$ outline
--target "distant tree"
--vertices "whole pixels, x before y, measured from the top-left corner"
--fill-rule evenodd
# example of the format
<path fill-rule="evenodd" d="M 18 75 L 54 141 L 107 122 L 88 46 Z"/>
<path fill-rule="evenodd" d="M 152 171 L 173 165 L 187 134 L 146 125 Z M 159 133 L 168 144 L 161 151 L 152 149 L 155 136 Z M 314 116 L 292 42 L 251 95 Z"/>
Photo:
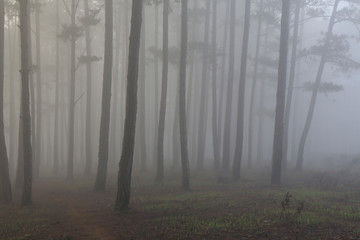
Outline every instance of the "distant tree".
<path fill-rule="evenodd" d="M 186 94 L 186 68 L 187 46 L 188 32 L 187 25 L 188 0 L 182 0 L 181 4 L 181 43 L 180 58 L 179 81 L 179 111 L 180 133 L 181 156 L 182 170 L 182 187 L 186 190 L 190 188 L 190 172 L 188 154 L 187 138 L 186 115 L 186 108 L 185 110 L 186 102 L 185 98 Z"/>
<path fill-rule="evenodd" d="M 128 208 L 130 199 L 131 177 L 132 170 L 134 149 L 137 106 L 138 71 L 140 41 L 142 17 L 143 0 L 133 0 L 132 5 L 131 28 L 130 32 L 129 55 L 128 65 L 127 84 L 126 109 L 122 153 L 119 165 L 117 195 L 114 208 L 115 211 L 123 210 Z"/>
<path fill-rule="evenodd" d="M 334 3 L 331 16 L 329 22 L 328 29 L 324 39 L 320 41 L 318 45 L 312 47 L 306 54 L 312 53 L 320 57 L 320 61 L 317 72 L 315 80 L 314 90 L 313 90 L 307 115 L 304 128 L 301 135 L 297 156 L 297 160 L 296 167 L 297 170 L 302 170 L 302 167 L 304 159 L 304 152 L 306 140 L 309 132 L 315 108 L 316 103 L 317 95 L 320 89 L 322 76 L 326 63 L 330 62 L 331 63 L 339 64 L 347 69 L 351 66 L 358 65 L 358 64 L 348 58 L 347 53 L 349 49 L 348 45 L 343 41 L 345 36 L 336 36 L 333 32 L 334 25 L 338 22 L 342 21 L 345 19 L 349 19 L 348 13 L 346 8 L 341 12 L 337 13 L 339 4 L 340 0 L 335 0 Z M 337 19 L 337 14 L 339 17 L 341 18 Z M 341 16 L 345 13 L 345 17 Z"/>
<path fill-rule="evenodd" d="M 212 121 L 213 143 L 214 165 L 215 170 L 219 170 L 220 166 L 220 145 L 219 132 L 217 120 L 218 109 L 217 104 L 217 48 L 217 41 L 216 37 L 217 31 L 216 32 L 217 24 L 217 0 L 213 0 L 212 5 L 213 12 L 212 27 L 212 51 L 211 55 L 212 65 Z"/>
<path fill-rule="evenodd" d="M 211 1 L 209 0 L 206 3 L 205 24 L 204 37 L 204 41 L 202 53 L 202 74 L 200 92 L 199 118 L 198 127 L 198 142 L 197 147 L 198 145 L 197 160 L 197 169 L 200 170 L 203 168 L 204 159 L 205 151 L 205 144 L 207 124 L 208 93 L 209 91 L 208 67 L 209 57 L 208 51 L 209 47 L 209 43 L 210 9 L 210 5 Z"/>
<path fill-rule="evenodd" d="M 4 14 L 5 16 L 4 4 L 4 0 L 0 0 L 0 203 L 9 203 L 12 199 L 10 178 L 9 169 L 9 165 L 7 152 L 5 139 L 4 120 L 3 110 L 4 106 L 4 46 L 5 30 L 4 32 L 5 21 Z"/>
<path fill-rule="evenodd" d="M 106 182 L 109 148 L 109 138 L 110 116 L 111 94 L 112 77 L 113 43 L 113 0 L 106 0 L 105 5 L 105 38 L 104 57 L 103 80 L 103 89 L 101 114 L 100 131 L 99 143 L 98 164 L 96 179 L 94 187 L 95 191 L 105 191 Z"/>
<path fill-rule="evenodd" d="M 261 39 L 263 20 L 263 0 L 260 0 L 258 9 L 257 14 L 258 21 L 256 37 L 256 47 L 254 61 L 254 69 L 252 77 L 251 90 L 250 99 L 248 127 L 248 132 L 249 130 L 248 137 L 248 167 L 251 167 L 252 163 L 253 138 L 254 113 L 255 97 L 256 83 L 259 82 L 258 76 L 259 60 L 259 56 L 261 43 Z"/>
<path fill-rule="evenodd" d="M 235 51 L 235 26 L 236 10 L 235 12 L 236 6 L 236 0 L 231 0 L 230 13 L 230 32 L 229 55 L 229 65 L 228 78 L 226 96 L 226 107 L 225 114 L 223 142 L 222 170 L 228 172 L 230 167 L 230 143 L 231 123 L 231 119 L 232 99 L 234 71 Z"/>
<path fill-rule="evenodd" d="M 36 128 L 32 130 L 36 132 L 36 142 L 34 148 L 33 163 L 33 169 L 34 177 L 38 179 L 40 172 L 41 157 L 42 129 L 42 117 L 43 113 L 42 110 L 43 106 L 42 99 L 42 89 L 43 85 L 42 80 L 41 57 L 40 45 L 41 43 L 40 28 L 40 18 L 41 6 L 39 0 L 35 0 L 34 6 L 35 10 L 35 24 L 36 36 L 35 40 L 36 52 L 36 91 L 37 95 L 36 100 L 36 118 L 33 115 L 34 120 L 36 119 Z"/>
<path fill-rule="evenodd" d="M 236 182 L 236 180 L 240 179 L 240 172 L 243 149 L 244 127 L 244 112 L 245 86 L 246 78 L 247 58 L 249 37 L 250 23 L 251 0 L 245 0 L 245 16 L 243 37 L 242 46 L 242 51 L 240 71 L 240 78 L 238 102 L 237 128 L 236 145 L 235 150 L 235 154 L 233 164 L 233 178 Z"/>
<path fill-rule="evenodd" d="M 300 12 L 302 5 L 302 1 L 298 0 L 295 4 L 295 13 L 293 23 L 293 28 L 292 45 L 290 65 L 289 84 L 286 99 L 285 109 L 284 116 L 284 125 L 283 154 L 283 158 L 282 162 L 283 166 L 283 169 L 286 169 L 287 163 L 288 143 L 288 139 L 289 121 L 292 102 L 294 86 L 295 78 L 296 67 L 296 63 L 299 34 L 298 35 L 299 30 Z"/>
<path fill-rule="evenodd" d="M 164 178 L 164 132 L 165 128 L 166 110 L 167 87 L 168 79 L 168 26 L 169 4 L 169 0 L 164 0 L 163 7 L 163 45 L 162 68 L 162 80 L 161 91 L 160 108 L 159 117 L 158 132 L 157 137 L 158 135 L 157 152 L 157 164 L 156 183 L 162 183 Z"/>
<path fill-rule="evenodd" d="M 21 106 L 22 104 L 21 113 L 21 119 L 23 123 L 23 140 L 24 162 L 24 181 L 22 197 L 22 202 L 21 200 L 23 206 L 31 204 L 32 182 L 32 157 L 31 134 L 31 119 L 30 110 L 29 87 L 29 74 L 30 70 L 29 61 L 29 37 L 30 31 L 28 23 L 30 21 L 29 12 L 29 1 L 19 0 L 20 6 L 20 27 L 21 49 L 21 84 L 22 88 L 21 95 Z"/>
<path fill-rule="evenodd" d="M 278 80 L 276 100 L 276 108 L 274 137 L 273 144 L 272 165 L 271 180 L 271 184 L 281 184 L 281 164 L 282 160 L 283 148 L 284 124 L 285 95 L 286 93 L 287 66 L 288 45 L 289 37 L 290 8 L 290 0 L 283 0 L 282 3 L 281 28 L 280 42 L 279 61 L 278 76 Z"/>

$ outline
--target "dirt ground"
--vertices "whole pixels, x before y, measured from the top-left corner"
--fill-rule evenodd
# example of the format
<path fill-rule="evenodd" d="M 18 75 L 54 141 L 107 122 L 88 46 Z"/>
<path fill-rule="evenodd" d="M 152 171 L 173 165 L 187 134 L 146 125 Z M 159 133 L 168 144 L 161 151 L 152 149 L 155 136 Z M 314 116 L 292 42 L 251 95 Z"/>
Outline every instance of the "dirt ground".
<path fill-rule="evenodd" d="M 265 184 L 249 182 L 243 182 L 235 184 L 200 183 L 194 184 L 191 191 L 185 192 L 175 183 L 166 184 L 162 186 L 155 186 L 147 181 L 135 183 L 132 193 L 131 204 L 131 209 L 120 213 L 113 213 L 113 207 L 117 185 L 112 184 L 105 193 L 97 193 L 92 191 L 92 182 L 85 179 L 68 182 L 60 178 L 47 178 L 34 183 L 33 194 L 33 205 L 29 207 L 20 207 L 20 190 L 14 190 L 14 203 L 10 205 L 0 205 L 0 239 L 15 239 L 74 240 L 157 239 L 344 239 L 360 239 L 360 196 L 359 189 L 325 189 L 311 186 L 281 187 L 272 187 Z"/>

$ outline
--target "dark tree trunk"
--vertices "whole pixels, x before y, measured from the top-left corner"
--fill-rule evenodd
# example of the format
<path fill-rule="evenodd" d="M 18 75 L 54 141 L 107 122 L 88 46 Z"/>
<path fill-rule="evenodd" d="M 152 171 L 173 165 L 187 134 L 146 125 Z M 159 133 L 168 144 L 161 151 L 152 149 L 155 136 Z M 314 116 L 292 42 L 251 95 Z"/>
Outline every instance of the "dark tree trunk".
<path fill-rule="evenodd" d="M 75 60 L 75 50 L 76 38 L 75 34 L 71 34 L 70 38 L 71 44 L 71 55 L 70 60 L 71 64 L 70 75 L 70 82 L 69 109 L 69 120 L 68 125 L 69 123 L 68 133 L 69 131 L 68 140 L 68 152 L 67 175 L 67 180 L 73 180 L 74 174 L 74 134 L 75 106 L 75 75 L 76 71 Z M 72 0 L 71 5 L 71 26 L 75 26 L 75 22 L 76 6 L 75 0 Z"/>
<path fill-rule="evenodd" d="M 205 151 L 205 147 L 207 123 L 207 114 L 208 88 L 208 55 L 209 35 L 210 9 L 210 5 L 211 1 L 209 0 L 206 3 L 205 26 L 204 35 L 204 43 L 202 51 L 203 56 L 202 63 L 202 77 L 200 91 L 201 91 L 200 96 L 199 116 L 198 129 L 198 142 L 197 163 L 197 169 L 200 170 L 203 168 Z"/>
<path fill-rule="evenodd" d="M 214 165 L 215 170 L 219 170 L 220 166 L 220 150 L 219 133 L 217 121 L 217 65 L 217 44 L 216 40 L 217 16 L 217 0 L 213 0 L 213 10 L 212 33 L 212 87 L 212 121 L 213 143 Z"/>
<path fill-rule="evenodd" d="M 36 74 L 37 78 L 36 85 L 37 90 L 36 109 L 36 142 L 34 154 L 34 159 L 33 157 L 34 163 L 33 168 L 34 178 L 38 178 L 40 173 L 41 152 L 42 126 L 42 85 L 41 66 L 41 62 L 40 39 L 40 4 L 39 0 L 36 0 L 35 4 L 36 4 L 35 16 L 36 38 L 36 59 L 37 69 Z"/>
<path fill-rule="evenodd" d="M 300 140 L 297 157 L 296 170 L 302 170 L 302 167 L 304 159 L 304 150 L 306 141 L 310 128 L 315 108 L 317 96 L 319 89 L 322 77 L 323 72 L 326 62 L 328 56 L 327 51 L 330 45 L 330 41 L 332 37 L 332 33 L 335 22 L 336 13 L 340 0 L 335 0 L 335 2 L 330 20 L 326 37 L 325 42 L 323 46 L 324 51 L 322 53 L 320 58 L 320 62 L 316 76 L 314 89 L 311 97 L 310 104 L 305 124 Z"/>
<path fill-rule="evenodd" d="M 259 16 L 257 30 L 257 35 L 256 46 L 254 64 L 254 69 L 251 88 L 251 97 L 250 102 L 248 130 L 249 131 L 248 138 L 248 167 L 250 168 L 252 164 L 252 151 L 253 133 L 254 113 L 254 109 L 256 84 L 258 81 L 257 77 L 259 61 L 259 56 L 261 41 L 261 34 L 263 15 L 262 11 L 263 5 L 263 0 L 260 1 L 259 12 Z"/>
<path fill-rule="evenodd" d="M 240 73 L 240 78 L 239 91 L 238 104 L 237 127 L 237 135 L 236 140 L 235 153 L 233 165 L 233 178 L 236 182 L 236 180 L 240 179 L 240 174 L 241 164 L 243 152 L 244 125 L 244 109 L 245 89 L 246 75 L 247 59 L 249 36 L 250 22 L 251 0 L 246 0 L 245 5 L 245 17 L 243 37 L 242 46 L 242 51 Z"/>
<path fill-rule="evenodd" d="M 154 54 L 154 76 L 155 88 L 154 95 L 155 93 L 154 104 L 154 113 L 155 111 L 154 118 L 154 133 L 153 154 L 153 158 L 152 160 L 154 164 L 156 163 L 157 155 L 158 130 L 159 118 L 159 114 L 158 116 L 159 110 L 159 83 L 158 85 L 159 79 L 159 60 L 157 54 Z M 159 40 L 158 42 L 159 36 L 159 25 L 158 14 L 159 16 L 158 9 L 158 5 L 160 4 L 155 3 L 155 31 L 154 38 L 155 36 L 154 43 L 154 44 L 156 51 L 159 47 Z"/>
<path fill-rule="evenodd" d="M 59 119 L 58 121 L 59 115 L 59 80 L 60 82 L 59 75 L 59 66 L 60 62 L 59 53 L 59 37 L 56 36 L 56 59 L 55 86 L 55 104 L 54 135 L 54 150 L 53 155 L 54 159 L 53 168 L 53 175 L 57 175 L 59 171 L 59 138 L 58 134 L 59 128 Z M 56 32 L 58 35 L 59 31 L 59 1 L 56 1 Z"/>
<path fill-rule="evenodd" d="M 87 77 L 86 84 L 86 118 L 85 129 L 86 127 L 85 133 L 86 137 L 85 144 L 85 170 L 84 174 L 88 177 L 91 173 L 92 163 L 92 156 L 91 152 L 92 146 L 91 147 L 92 137 L 92 131 L 91 126 L 92 120 L 91 113 L 92 108 L 91 104 L 92 94 L 92 65 L 91 61 L 87 61 L 86 66 L 86 79 Z M 88 24 L 85 29 L 85 37 L 86 51 L 86 55 L 88 58 L 92 56 L 91 45 L 90 31 L 90 27 Z M 89 0 L 84 0 L 84 9 L 85 17 L 89 17 Z"/>
<path fill-rule="evenodd" d="M 30 70 L 29 61 L 29 34 L 30 34 L 28 22 L 30 21 L 29 14 L 29 1 L 20 1 L 20 26 L 21 48 L 21 83 L 22 87 L 21 96 L 22 106 L 21 119 L 23 123 L 23 139 L 24 161 L 24 183 L 22 195 L 22 202 L 21 200 L 23 206 L 31 204 L 32 180 L 32 158 L 31 135 L 31 121 L 30 110 L 29 87 L 29 74 Z"/>
<path fill-rule="evenodd" d="M 179 81 L 179 112 L 180 134 L 181 155 L 182 171 L 182 187 L 186 190 L 190 188 L 190 174 L 188 154 L 187 138 L 186 117 L 186 98 L 185 100 L 186 92 L 185 94 L 186 88 L 186 67 L 187 45 L 187 15 L 188 1 L 186 0 L 182 0 L 181 21 L 181 54 L 180 58 Z"/>
<path fill-rule="evenodd" d="M 24 178 L 24 162 L 23 135 L 23 122 L 21 118 L 19 119 L 18 138 L 18 150 L 17 165 L 15 181 L 15 188 L 19 189 L 23 188 Z M 20 115 L 22 112 L 22 103 L 20 103 Z"/>
<path fill-rule="evenodd" d="M 5 35 L 4 28 L 4 13 L 5 15 L 4 6 L 4 0 L 0 0 L 0 59 L 0 117 L 0 203 L 8 203 L 12 201 L 11 187 L 9 169 L 9 165 L 7 152 L 5 139 L 4 118 L 3 112 L 4 102 L 4 39 Z"/>
<path fill-rule="evenodd" d="M 229 65 L 228 78 L 226 98 L 226 107 L 225 114 L 223 142 L 223 152 L 222 167 L 222 171 L 228 172 L 230 167 L 230 150 L 231 120 L 231 116 L 233 88 L 234 69 L 235 51 L 235 16 L 236 0 L 231 0 L 230 15 L 230 32 L 229 55 Z"/>
<path fill-rule="evenodd" d="M 291 57 L 290 63 L 289 84 L 286 98 L 284 118 L 284 126 L 283 149 L 283 153 L 282 166 L 283 170 L 285 170 L 287 166 L 288 144 L 288 133 L 289 121 L 291 109 L 293 95 L 295 75 L 296 65 L 297 52 L 298 36 L 299 22 L 301 5 L 301 1 L 296 1 L 295 13 L 294 20 L 294 27 L 293 31 Z"/>
<path fill-rule="evenodd" d="M 117 196 L 116 199 L 114 209 L 116 211 L 127 209 L 129 205 L 130 196 L 131 178 L 133 160 L 135 137 L 136 118 L 137 108 L 138 73 L 140 41 L 142 17 L 143 0 L 132 0 L 132 11 L 130 35 L 129 54 L 128 67 L 127 84 L 126 107 L 126 114 L 124 127 L 124 131 L 122 153 L 119 165 L 118 182 Z"/>
<path fill-rule="evenodd" d="M 168 72 L 168 26 L 169 4 L 169 0 L 164 0 L 163 11 L 163 40 L 162 73 L 162 84 L 161 91 L 160 108 L 159 117 L 158 132 L 157 155 L 157 164 L 156 183 L 162 183 L 164 179 L 164 133 L 165 127 L 166 105 L 167 92 Z"/>
<path fill-rule="evenodd" d="M 278 80 L 276 100 L 276 109 L 274 135 L 273 146 L 272 163 L 271 184 L 281 184 L 281 166 L 283 150 L 282 147 L 283 147 L 284 119 L 285 97 L 286 90 L 287 64 L 288 44 L 289 32 L 290 10 L 290 0 L 283 0 L 282 3 L 281 31 L 280 42 L 279 61 L 278 76 Z"/>
<path fill-rule="evenodd" d="M 105 36 L 104 59 L 103 82 L 102 104 L 101 119 L 100 126 L 99 149 L 98 157 L 99 159 L 96 179 L 94 187 L 95 191 L 104 191 L 106 184 L 107 168 L 108 164 L 109 142 L 109 134 L 110 116 L 111 94 L 112 75 L 113 41 L 113 0 L 105 0 Z"/>

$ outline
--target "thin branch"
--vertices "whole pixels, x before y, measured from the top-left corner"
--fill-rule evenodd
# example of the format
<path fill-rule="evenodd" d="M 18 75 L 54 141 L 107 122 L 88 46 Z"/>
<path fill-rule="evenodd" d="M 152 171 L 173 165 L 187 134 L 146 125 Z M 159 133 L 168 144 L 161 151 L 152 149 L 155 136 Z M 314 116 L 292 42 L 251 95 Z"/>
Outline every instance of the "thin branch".
<path fill-rule="evenodd" d="M 63 2 L 70 17 L 72 16 L 67 4 L 65 0 L 63 0 Z"/>
<path fill-rule="evenodd" d="M 84 93 L 83 93 L 75 100 L 74 105 L 75 106 L 80 99 L 86 94 Z"/>
<path fill-rule="evenodd" d="M 75 68 L 75 72 L 76 72 L 81 62 L 80 61 L 79 59 L 78 62 Z M 80 54 L 80 58 L 84 56 L 86 49 L 85 47 L 81 55 Z"/>

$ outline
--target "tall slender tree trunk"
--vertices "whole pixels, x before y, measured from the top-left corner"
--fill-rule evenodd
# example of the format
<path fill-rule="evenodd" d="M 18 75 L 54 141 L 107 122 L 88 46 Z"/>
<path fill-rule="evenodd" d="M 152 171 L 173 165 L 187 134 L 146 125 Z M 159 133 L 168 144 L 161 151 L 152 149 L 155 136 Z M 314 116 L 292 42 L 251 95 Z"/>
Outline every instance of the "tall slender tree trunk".
<path fill-rule="evenodd" d="M 156 183 L 162 183 L 164 179 L 164 133 L 165 127 L 166 105 L 167 94 L 168 72 L 168 26 L 169 4 L 169 0 L 164 0 L 163 7 L 163 45 L 162 50 L 163 48 L 162 65 L 162 80 L 161 91 L 160 108 L 159 117 L 158 132 L 157 137 L 158 135 L 157 150 L 157 164 Z"/>
<path fill-rule="evenodd" d="M 118 114 L 118 101 L 119 103 L 118 92 L 120 91 L 119 86 L 119 82 L 121 78 L 119 78 L 120 51 L 121 45 L 122 36 L 121 29 L 121 6 L 120 2 L 115 1 L 114 4 L 115 23 L 116 21 L 115 28 L 115 52 L 113 72 L 113 77 L 114 87 L 113 89 L 114 95 L 112 99 L 113 104 L 112 105 L 110 127 L 110 160 L 110 167 L 115 166 L 115 159 L 117 159 L 118 148 L 117 146 L 118 142 L 117 141 L 117 137 L 119 133 L 117 128 L 118 122 L 117 116 Z"/>
<path fill-rule="evenodd" d="M 236 0 L 231 0 L 230 15 L 230 33 L 229 56 L 229 65 L 228 78 L 226 98 L 226 106 L 224 126 L 223 145 L 222 171 L 228 172 L 230 167 L 230 152 L 231 118 L 232 101 L 233 89 L 234 67 L 235 54 L 234 56 L 235 44 L 235 30 Z"/>
<path fill-rule="evenodd" d="M 225 81 L 226 76 L 225 71 L 226 73 L 226 52 L 229 35 L 229 29 L 230 13 L 229 15 L 231 5 L 231 1 L 229 0 L 228 0 L 226 4 L 225 24 L 224 29 L 224 33 L 222 50 L 223 52 L 221 62 L 221 71 L 220 76 L 221 82 L 219 92 L 218 122 L 219 136 L 220 154 L 221 156 L 222 134 L 223 125 L 223 121 L 224 115 L 223 117 L 224 100 L 225 90 L 224 92 L 226 85 L 226 79 Z"/>
<path fill-rule="evenodd" d="M 92 130 L 91 126 L 92 120 L 91 113 L 92 115 L 92 108 L 91 104 L 92 94 L 92 65 L 91 61 L 87 61 L 86 66 L 86 80 L 87 78 L 86 85 L 86 124 L 85 128 L 86 128 L 85 132 L 86 136 L 85 135 L 86 140 L 85 145 L 85 175 L 88 176 L 91 174 L 92 162 L 92 148 L 91 144 L 92 140 Z M 92 56 L 91 45 L 90 31 L 90 27 L 88 24 L 85 29 L 86 56 L 89 58 Z M 84 0 L 84 9 L 85 17 L 89 17 L 89 0 Z"/>
<path fill-rule="evenodd" d="M 55 102 L 54 131 L 54 141 L 53 139 L 54 145 L 54 149 L 53 156 L 54 160 L 53 167 L 53 175 L 57 175 L 59 171 L 59 138 L 58 134 L 59 128 L 59 80 L 60 82 L 59 75 L 59 66 L 60 62 L 59 47 L 59 37 L 55 36 L 56 38 L 56 58 L 55 63 L 56 67 L 55 74 Z M 56 1 L 56 32 L 58 35 L 59 31 L 59 1 Z"/>
<path fill-rule="evenodd" d="M 36 58 L 37 70 L 36 74 L 37 78 L 36 85 L 37 89 L 36 110 L 36 143 L 34 155 L 34 163 L 33 167 L 34 173 L 34 177 L 38 179 L 40 172 L 41 155 L 42 123 L 42 83 L 41 66 L 41 62 L 40 39 L 40 4 L 39 0 L 36 0 L 35 5 L 36 3 L 35 14 L 36 39 Z"/>
<path fill-rule="evenodd" d="M 75 106 L 75 74 L 76 70 L 75 61 L 75 50 L 76 38 L 75 34 L 71 34 L 70 40 L 71 44 L 70 62 L 71 66 L 70 73 L 70 86 L 69 92 L 70 90 L 69 101 L 69 120 L 68 124 L 69 126 L 68 130 L 69 134 L 68 137 L 69 138 L 68 143 L 68 153 L 67 176 L 67 180 L 73 180 L 74 174 L 74 134 Z M 75 0 L 71 0 L 71 26 L 75 26 L 76 5 Z"/>
<path fill-rule="evenodd" d="M 256 46 L 254 64 L 254 69 L 251 88 L 251 95 L 249 113 L 248 132 L 249 130 L 248 137 L 248 167 L 251 167 L 252 163 L 252 150 L 253 135 L 254 113 L 254 109 L 256 84 L 258 81 L 257 77 L 259 61 L 259 56 L 261 41 L 261 35 L 262 25 L 263 15 L 262 11 L 263 5 L 263 0 L 260 1 L 259 12 L 259 16 L 257 30 L 257 35 Z"/>
<path fill-rule="evenodd" d="M 326 36 L 325 42 L 323 46 L 324 51 L 322 53 L 320 59 L 320 63 L 318 68 L 313 92 L 311 97 L 310 104 L 305 124 L 300 140 L 297 157 L 296 170 L 302 170 L 302 167 L 304 159 L 304 150 L 306 141 L 310 128 L 315 108 L 317 96 L 319 89 L 322 77 L 323 72 L 326 62 L 328 55 L 327 51 L 329 48 L 331 39 L 333 34 L 332 33 L 335 22 L 336 14 L 337 10 L 340 0 L 335 0 L 335 1 L 328 27 L 328 30 Z"/>
<path fill-rule="evenodd" d="M 278 80 L 276 100 L 276 109 L 274 135 L 273 147 L 272 162 L 271 184 L 281 184 L 281 166 L 283 150 L 284 121 L 285 97 L 286 89 L 287 69 L 288 47 L 289 33 L 290 11 L 290 0 L 283 0 L 282 3 L 281 29 L 280 44 L 279 59 L 278 76 Z"/>
<path fill-rule="evenodd" d="M 153 153 L 153 161 L 155 164 L 157 157 L 157 144 L 158 136 L 157 138 L 158 133 L 159 115 L 158 116 L 159 110 L 159 86 L 158 82 L 159 74 L 159 60 L 157 54 L 154 54 L 154 74 L 155 90 L 154 95 L 155 93 L 154 104 L 154 132 Z M 159 47 L 159 43 L 158 39 L 159 33 L 159 25 L 158 14 L 159 16 L 158 9 L 158 5 L 159 4 L 155 3 L 155 31 L 154 38 L 155 36 L 154 43 L 156 51 Z"/>
<path fill-rule="evenodd" d="M 140 49 L 139 82 L 139 96 L 138 94 L 139 102 L 139 110 L 138 119 L 139 117 L 138 126 L 139 130 L 138 130 L 137 134 L 139 146 L 140 165 L 142 170 L 146 169 L 147 158 L 146 137 L 146 102 L 146 90 L 145 92 L 146 84 L 146 39 L 145 22 L 142 23 L 141 44 Z M 145 11 L 143 11 L 143 17 L 145 20 Z"/>
<path fill-rule="evenodd" d="M 117 195 L 114 208 L 115 211 L 123 210 L 128 208 L 130 199 L 131 179 L 133 160 L 135 137 L 136 118 L 137 108 L 137 99 L 138 77 L 139 52 L 140 46 L 141 25 L 142 21 L 142 14 L 143 0 L 132 0 L 132 11 L 130 35 L 129 56 L 128 64 L 127 83 L 126 108 L 126 114 L 124 127 L 124 131 L 122 153 L 119 165 Z"/>
<path fill-rule="evenodd" d="M 30 70 L 29 59 L 29 37 L 30 31 L 28 23 L 30 21 L 29 12 L 29 1 L 20 1 L 20 26 L 21 48 L 21 81 L 22 89 L 21 93 L 22 107 L 21 119 L 23 123 L 23 138 L 24 160 L 24 182 L 21 202 L 23 206 L 31 204 L 32 182 L 32 158 L 31 135 L 31 122 L 30 109 L 29 86 L 29 74 Z"/>
<path fill-rule="evenodd" d="M 203 52 L 202 67 L 202 75 L 200 91 L 201 91 L 200 96 L 199 116 L 198 129 L 198 141 L 197 164 L 197 169 L 200 170 L 203 168 L 205 151 L 205 147 L 207 123 L 207 117 L 206 112 L 207 114 L 208 89 L 209 89 L 208 84 L 208 57 L 209 33 L 210 11 L 210 5 L 211 1 L 209 0 L 206 3 L 205 23 L 204 38 Z"/>
<path fill-rule="evenodd" d="M 4 30 L 5 23 L 4 14 L 5 16 L 4 0 L 0 0 L 0 203 L 8 203 L 12 201 L 11 185 L 10 180 L 9 165 L 7 152 L 5 139 L 4 118 L 4 112 L 3 114 L 4 106 L 4 50 L 5 28 Z"/>
<path fill-rule="evenodd" d="M 240 174 L 241 164 L 243 152 L 244 125 L 244 105 L 245 93 L 246 75 L 247 59 L 249 36 L 250 22 L 251 0 L 245 0 L 245 17 L 243 37 L 242 46 L 242 51 L 240 73 L 240 80 L 239 89 L 238 104 L 237 127 L 237 134 L 236 141 L 235 154 L 233 164 L 233 178 L 236 182 L 236 180 L 240 179 Z"/>
<path fill-rule="evenodd" d="M 215 170 L 219 170 L 220 166 L 220 152 L 219 133 L 217 119 L 217 63 L 217 41 L 216 37 L 217 31 L 216 33 L 217 23 L 217 0 L 213 0 L 212 3 L 213 3 L 212 36 L 212 58 L 211 56 L 212 62 L 212 121 L 213 143 L 214 165 Z"/>
<path fill-rule="evenodd" d="M 101 116 L 100 130 L 99 147 L 99 152 L 98 154 L 99 160 L 94 190 L 98 191 L 105 191 L 106 181 L 108 160 L 109 146 L 109 135 L 110 115 L 111 93 L 112 75 L 113 41 L 113 0 L 107 0 L 105 3 L 105 36 L 104 59 L 103 82 L 102 109 Z"/>
<path fill-rule="evenodd" d="M 284 118 L 284 126 L 283 149 L 283 155 L 282 166 L 283 170 L 285 170 L 287 166 L 287 161 L 288 161 L 287 157 L 288 153 L 288 144 L 289 132 L 288 134 L 289 126 L 289 122 L 292 103 L 293 94 L 295 77 L 296 65 L 297 52 L 298 36 L 299 22 L 301 6 L 301 1 L 297 1 L 295 6 L 294 27 L 293 31 L 291 57 L 290 63 L 289 84 L 286 98 Z"/>
<path fill-rule="evenodd" d="M 179 81 L 179 112 L 180 134 L 181 155 L 182 171 L 182 187 L 186 190 L 190 188 L 190 172 L 188 154 L 187 138 L 186 117 L 186 98 L 185 100 L 186 94 L 186 66 L 187 46 L 187 42 L 188 36 L 187 29 L 188 19 L 187 21 L 188 9 L 188 0 L 183 0 L 181 4 L 182 4 L 181 9 L 182 7 L 181 14 L 181 54 L 180 58 Z"/>

